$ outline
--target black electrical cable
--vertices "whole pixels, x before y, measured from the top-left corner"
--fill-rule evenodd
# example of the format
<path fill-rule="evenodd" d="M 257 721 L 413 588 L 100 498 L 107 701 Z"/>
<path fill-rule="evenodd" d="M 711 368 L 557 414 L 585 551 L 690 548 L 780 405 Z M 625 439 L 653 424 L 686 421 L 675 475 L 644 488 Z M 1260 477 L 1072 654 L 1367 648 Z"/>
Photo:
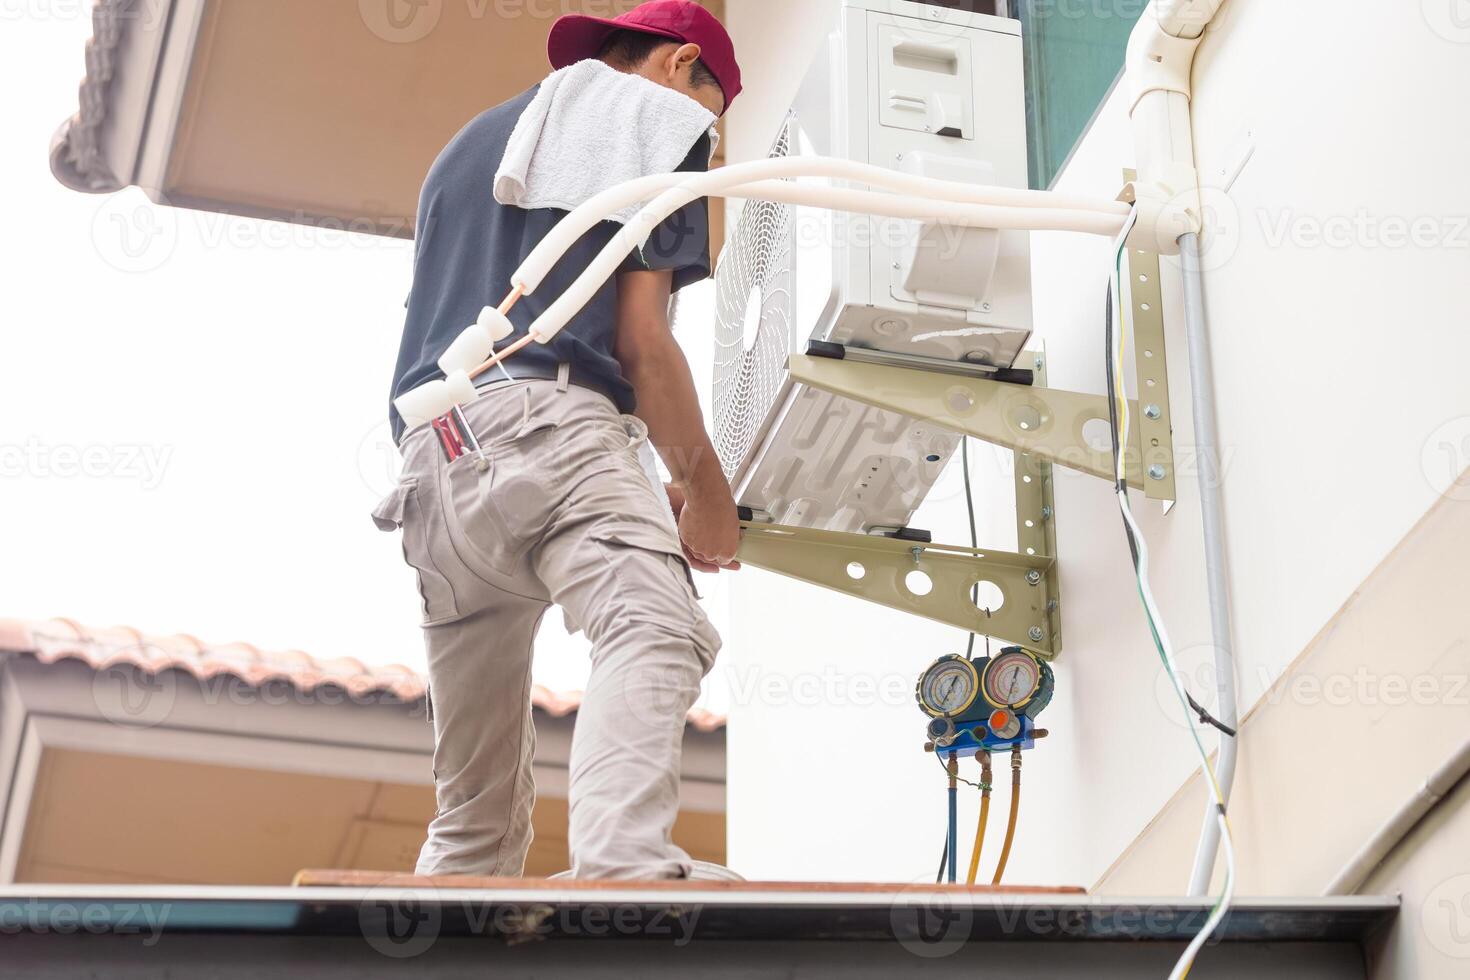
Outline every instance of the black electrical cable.
<path fill-rule="evenodd" d="M 1120 426 L 1117 410 L 1117 385 L 1112 354 L 1114 325 L 1113 316 L 1114 303 L 1111 282 L 1107 290 L 1105 317 L 1105 373 L 1112 453 L 1112 458 L 1116 461 L 1121 453 L 1121 439 Z M 1189 705 L 1197 714 L 1202 724 L 1209 724 L 1230 737 L 1236 737 L 1237 731 L 1217 719 L 1186 690 L 1185 694 Z M 1131 528 L 1125 520 L 1123 525 L 1135 572 L 1139 571 L 1139 548 Z M 1118 493 L 1127 494 L 1126 482 L 1115 473 L 1114 486 Z"/>
<path fill-rule="evenodd" d="M 971 545 L 972 549 L 978 549 L 978 540 L 972 489 L 968 448 L 969 440 L 968 436 L 961 436 L 963 478 L 969 524 Z M 970 632 L 968 636 L 966 655 L 966 660 L 972 660 L 976 633 Z M 972 604 L 978 605 L 978 582 L 971 590 Z"/>
<path fill-rule="evenodd" d="M 948 830 L 946 829 L 945 842 L 941 852 L 941 858 L 939 868 L 936 877 L 936 884 L 942 883 L 948 866 L 949 840 Z"/>

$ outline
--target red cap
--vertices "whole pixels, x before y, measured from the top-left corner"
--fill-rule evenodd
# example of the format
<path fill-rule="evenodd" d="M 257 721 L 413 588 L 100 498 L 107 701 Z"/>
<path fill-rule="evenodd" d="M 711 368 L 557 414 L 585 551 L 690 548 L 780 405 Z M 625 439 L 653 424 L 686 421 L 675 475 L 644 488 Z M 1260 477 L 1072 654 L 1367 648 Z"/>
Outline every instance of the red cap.
<path fill-rule="evenodd" d="M 548 37 L 548 55 L 553 68 L 560 69 L 581 60 L 595 58 L 609 35 L 618 30 L 634 30 L 701 46 L 701 59 L 715 77 L 723 91 L 726 111 L 741 90 L 741 77 L 732 42 L 724 27 L 714 15 L 691 0 L 651 0 L 624 14 L 611 19 L 578 14 L 563 15 L 553 24 Z"/>

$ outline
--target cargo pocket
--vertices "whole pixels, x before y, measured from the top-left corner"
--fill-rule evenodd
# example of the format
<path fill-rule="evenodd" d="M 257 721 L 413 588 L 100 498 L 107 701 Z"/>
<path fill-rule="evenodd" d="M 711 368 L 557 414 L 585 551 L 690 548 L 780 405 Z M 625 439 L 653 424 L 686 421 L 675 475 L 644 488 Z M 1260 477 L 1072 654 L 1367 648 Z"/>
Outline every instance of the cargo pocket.
<path fill-rule="evenodd" d="M 379 504 L 372 514 L 376 526 L 383 531 L 403 530 L 402 545 L 405 562 L 416 570 L 422 609 L 422 626 L 432 626 L 454 619 L 459 614 L 452 584 L 432 558 L 431 540 L 434 530 L 418 497 L 418 485 L 415 479 L 405 479 Z"/>
<path fill-rule="evenodd" d="M 612 568 L 625 595 L 629 610 L 641 619 L 659 621 L 682 618 L 689 613 L 703 613 L 694 592 L 694 577 L 678 543 L 648 527 L 626 525 L 594 529 L 591 534 L 592 541 Z"/>
<path fill-rule="evenodd" d="M 721 645 L 719 637 L 698 601 L 691 569 L 676 538 L 651 528 L 635 524 L 596 528 L 591 534 L 594 545 L 613 571 L 621 593 L 618 600 L 631 619 L 677 629 L 687 633 L 692 641 L 703 672 L 708 672 Z"/>
<path fill-rule="evenodd" d="M 452 462 L 446 472 L 448 510 L 460 554 L 477 574 L 515 575 L 527 551 L 546 524 L 553 506 L 550 484 L 559 461 L 552 455 L 562 450 L 555 442 L 544 437 L 558 428 L 555 421 L 531 418 L 510 439 L 486 449 L 485 459 L 473 454 Z"/>

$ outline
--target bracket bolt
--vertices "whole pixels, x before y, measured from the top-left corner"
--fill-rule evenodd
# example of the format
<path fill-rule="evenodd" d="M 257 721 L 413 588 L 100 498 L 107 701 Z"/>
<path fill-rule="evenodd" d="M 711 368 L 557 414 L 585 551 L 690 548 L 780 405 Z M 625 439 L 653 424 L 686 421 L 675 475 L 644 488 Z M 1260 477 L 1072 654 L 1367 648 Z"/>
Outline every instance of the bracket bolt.
<path fill-rule="evenodd" d="M 1154 480 L 1163 480 L 1166 474 L 1166 469 L 1161 465 L 1155 464 L 1148 468 L 1148 476 Z"/>
<path fill-rule="evenodd" d="M 1043 505 L 1041 513 L 1042 518 L 1044 521 L 1052 519 L 1053 514 L 1052 507 Z"/>
<path fill-rule="evenodd" d="M 1028 634 L 1029 638 L 1035 642 L 1041 642 L 1044 638 L 1044 633 L 1040 626 L 1034 626 L 1029 629 Z"/>
<path fill-rule="evenodd" d="M 1156 404 L 1150 404 L 1145 407 L 1144 412 L 1145 416 L 1151 420 L 1158 420 L 1161 416 L 1161 408 Z"/>
<path fill-rule="evenodd" d="M 1055 599 L 1049 599 L 1046 607 L 1048 612 L 1055 612 L 1058 607 L 1058 601 Z"/>
<path fill-rule="evenodd" d="M 1026 573 L 1026 580 L 1029 584 L 1034 586 L 1039 584 L 1042 578 L 1041 574 L 1038 570 L 1032 569 Z"/>
<path fill-rule="evenodd" d="M 916 546 L 910 549 L 913 560 L 917 565 L 920 561 L 924 549 Z"/>

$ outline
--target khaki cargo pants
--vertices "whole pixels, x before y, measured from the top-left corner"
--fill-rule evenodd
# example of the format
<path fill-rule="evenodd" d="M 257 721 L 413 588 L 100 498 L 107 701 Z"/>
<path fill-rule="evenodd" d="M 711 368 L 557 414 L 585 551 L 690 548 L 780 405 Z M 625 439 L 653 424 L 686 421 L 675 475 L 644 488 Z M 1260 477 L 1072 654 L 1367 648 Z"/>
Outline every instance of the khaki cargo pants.
<path fill-rule="evenodd" d="M 417 570 L 423 606 L 435 743 L 433 766 L 438 809 L 417 864 L 417 873 L 521 876 L 532 836 L 534 732 L 530 704 L 532 646 L 542 615 L 555 602 L 592 642 L 590 681 L 576 719 L 570 759 L 570 853 L 576 877 L 665 878 L 688 876 L 691 859 L 670 840 L 676 812 L 684 719 L 719 648 L 719 638 L 699 606 L 665 495 L 639 459 L 647 430 L 596 391 L 566 384 L 564 369 L 560 381 L 528 380 L 490 388 L 463 410 L 484 451 L 448 463 L 428 425 L 404 437 L 402 482 L 372 515 L 381 529 L 402 528 L 405 560 Z"/>

